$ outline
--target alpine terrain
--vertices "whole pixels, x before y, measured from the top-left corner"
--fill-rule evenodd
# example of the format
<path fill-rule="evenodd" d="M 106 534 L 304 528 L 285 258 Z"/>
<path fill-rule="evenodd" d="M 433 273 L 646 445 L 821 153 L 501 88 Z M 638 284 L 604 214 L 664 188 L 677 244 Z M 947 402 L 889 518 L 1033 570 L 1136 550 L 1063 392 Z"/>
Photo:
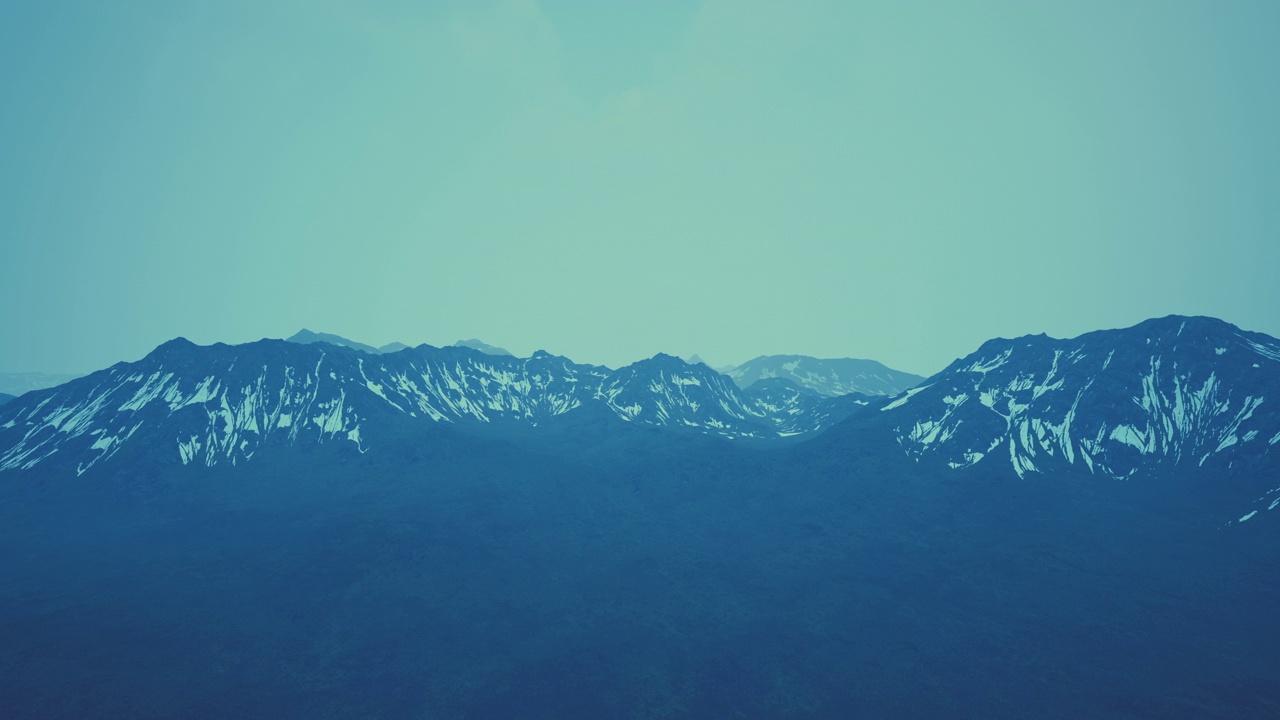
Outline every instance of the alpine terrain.
<path fill-rule="evenodd" d="M 1062 340 L 1041 336 L 992 340 L 928 378 L 810 358 L 765 358 L 737 376 L 662 354 L 613 370 L 542 352 L 521 358 L 468 346 L 375 349 L 328 335 L 208 347 L 172 339 L 145 357 L 0 403 L 0 715 L 6 718 L 661 717 L 1267 718 L 1280 716 L 1280 579 L 1280 341 L 1210 318 L 1173 316 Z"/>

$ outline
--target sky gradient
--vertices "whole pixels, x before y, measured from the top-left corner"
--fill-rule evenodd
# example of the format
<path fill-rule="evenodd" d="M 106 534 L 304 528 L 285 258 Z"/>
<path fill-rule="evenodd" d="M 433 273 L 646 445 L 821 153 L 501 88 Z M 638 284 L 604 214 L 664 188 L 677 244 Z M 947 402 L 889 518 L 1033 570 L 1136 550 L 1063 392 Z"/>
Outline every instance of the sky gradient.
<path fill-rule="evenodd" d="M 661 351 L 729 365 L 766 353 L 873 358 L 903 371 L 931 374 L 991 337 L 1043 332 L 1062 337 L 1173 313 L 1210 315 L 1280 337 L 1280 49 L 1280 3 L 1268 2 L 654 2 L 96 2 L 0 2 L 0 371 L 80 372 L 139 357 L 175 335 L 203 344 L 288 336 L 304 326 L 376 345 L 394 341 L 442 345 L 473 336 L 523 355 L 539 349 L 616 367 Z"/>

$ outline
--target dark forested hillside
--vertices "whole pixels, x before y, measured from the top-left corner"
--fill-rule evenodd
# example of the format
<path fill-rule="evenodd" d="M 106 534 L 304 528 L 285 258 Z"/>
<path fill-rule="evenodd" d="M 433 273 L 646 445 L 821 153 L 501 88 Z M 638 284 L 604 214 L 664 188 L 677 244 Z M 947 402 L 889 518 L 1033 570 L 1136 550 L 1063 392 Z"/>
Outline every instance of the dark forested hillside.
<path fill-rule="evenodd" d="M 761 717 L 941 716 L 1021 717 L 1268 717 L 1280 706 L 1276 563 L 1275 524 L 1222 522 L 1249 481 L 1189 472 L 1120 482 L 1070 470 L 1021 479 L 1005 465 L 981 465 L 945 475 L 875 443 L 809 443 L 770 451 L 584 416 L 572 424 L 506 437 L 443 426 L 364 455 L 347 443 L 266 451 L 245 467 L 170 466 L 53 480 L 33 472 L 5 474 L 0 497 L 0 666 L 4 717 Z"/>

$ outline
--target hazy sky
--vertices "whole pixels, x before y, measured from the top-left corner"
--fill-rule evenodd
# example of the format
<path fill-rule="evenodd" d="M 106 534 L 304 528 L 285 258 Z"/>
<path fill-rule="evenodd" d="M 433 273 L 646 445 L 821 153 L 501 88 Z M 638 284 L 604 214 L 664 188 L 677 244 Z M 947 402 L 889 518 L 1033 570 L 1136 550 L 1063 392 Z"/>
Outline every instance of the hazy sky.
<path fill-rule="evenodd" d="M 524 355 L 538 348 L 614 367 L 663 351 L 725 364 L 774 353 L 869 357 L 906 371 L 930 374 L 991 337 L 1043 332 L 1062 337 L 1172 313 L 1209 315 L 1280 336 L 1280 1 L 818 2 L 384 2 L 0 0 L 0 371 L 83 371 L 135 358 L 174 335 L 205 343 L 288 336 L 303 326 L 371 343 L 446 344 L 474 336 Z"/>

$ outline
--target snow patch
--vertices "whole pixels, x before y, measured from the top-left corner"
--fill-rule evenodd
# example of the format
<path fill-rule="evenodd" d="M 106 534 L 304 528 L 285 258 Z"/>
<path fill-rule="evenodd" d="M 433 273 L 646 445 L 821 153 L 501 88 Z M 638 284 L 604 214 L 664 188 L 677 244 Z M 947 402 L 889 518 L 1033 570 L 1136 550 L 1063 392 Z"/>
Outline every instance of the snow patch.
<path fill-rule="evenodd" d="M 994 358 L 976 361 L 964 370 L 971 372 L 976 372 L 985 374 L 1006 364 L 1012 353 L 1012 348 L 1010 348 Z"/>
<path fill-rule="evenodd" d="M 881 408 L 881 411 L 885 411 L 897 408 L 903 405 L 912 397 L 930 386 L 925 385 L 910 389 L 903 395 L 896 400 Z"/>
<path fill-rule="evenodd" d="M 363 447 L 360 432 L 360 427 L 358 424 L 355 428 L 347 432 L 347 439 L 357 444 L 359 450 L 363 455 L 367 450 Z"/>
<path fill-rule="evenodd" d="M 182 463 L 186 465 L 193 461 L 201 449 L 202 446 L 197 437 L 193 435 L 188 441 L 184 442 L 180 441 L 178 444 L 178 449 Z"/>
<path fill-rule="evenodd" d="M 1280 360 L 1280 348 L 1273 347 L 1246 339 L 1244 339 L 1245 343 L 1251 347 L 1256 353 L 1272 360 Z"/>
<path fill-rule="evenodd" d="M 1144 454 L 1149 452 L 1148 434 L 1140 432 L 1135 428 L 1126 424 L 1115 426 L 1108 439 L 1114 440 L 1133 447 L 1137 449 Z"/>

